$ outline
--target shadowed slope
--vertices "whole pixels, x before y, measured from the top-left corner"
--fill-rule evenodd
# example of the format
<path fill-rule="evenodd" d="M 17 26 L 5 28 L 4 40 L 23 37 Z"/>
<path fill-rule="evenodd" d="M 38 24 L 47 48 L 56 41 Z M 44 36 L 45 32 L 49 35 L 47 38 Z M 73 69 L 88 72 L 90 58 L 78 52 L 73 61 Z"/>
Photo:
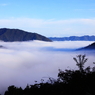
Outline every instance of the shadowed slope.
<path fill-rule="evenodd" d="M 95 42 L 85 47 L 78 49 L 79 50 L 95 50 Z"/>
<path fill-rule="evenodd" d="M 8 41 L 12 42 L 13 41 L 24 41 L 35 40 L 48 41 L 50 42 L 51 40 L 43 36 L 36 33 L 32 33 L 21 30 L 17 29 L 11 29 L 4 28 L 0 29 L 0 40 L 8 42 Z"/>

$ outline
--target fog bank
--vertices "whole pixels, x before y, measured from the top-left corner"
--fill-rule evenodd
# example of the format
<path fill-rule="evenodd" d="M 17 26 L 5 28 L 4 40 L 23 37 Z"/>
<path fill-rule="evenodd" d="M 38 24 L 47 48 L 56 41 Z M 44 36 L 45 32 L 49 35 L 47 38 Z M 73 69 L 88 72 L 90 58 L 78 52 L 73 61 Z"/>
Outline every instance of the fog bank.
<path fill-rule="evenodd" d="M 76 57 L 76 55 L 81 54 L 86 54 L 88 59 L 86 66 L 91 65 L 89 66 L 93 66 L 93 62 L 95 62 L 95 59 L 93 55 L 91 53 L 90 55 L 85 52 L 74 52 L 64 51 L 67 49 L 75 49 L 86 46 L 94 42 L 88 41 L 72 41 L 54 42 L 50 42 L 32 41 L 29 41 L 25 42 L 0 42 L 0 45 L 4 46 L 6 48 L 0 48 L 0 89 L 1 87 L 0 91 L 2 94 L 2 91 L 6 90 L 7 87 L 11 85 L 15 85 L 15 86 L 24 88 L 27 84 L 34 84 L 37 79 L 38 83 L 42 81 L 39 80 L 43 79 L 48 80 L 48 76 L 49 77 L 57 78 L 58 70 L 59 69 L 63 69 L 61 70 L 68 69 L 77 69 L 76 63 L 74 62 L 73 57 Z M 47 48 L 52 48 L 52 50 L 51 50 Z M 53 49 L 57 49 L 55 50 L 53 52 Z M 63 50 L 63 51 L 60 50 L 64 49 Z"/>

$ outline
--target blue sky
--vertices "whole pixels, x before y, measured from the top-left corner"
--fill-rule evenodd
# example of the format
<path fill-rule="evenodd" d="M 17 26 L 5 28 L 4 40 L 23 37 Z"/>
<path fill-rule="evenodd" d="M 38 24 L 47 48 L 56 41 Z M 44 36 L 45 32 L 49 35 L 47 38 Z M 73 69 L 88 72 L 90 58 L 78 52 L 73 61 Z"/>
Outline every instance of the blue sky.
<path fill-rule="evenodd" d="M 75 35 L 79 36 L 84 35 L 94 35 L 95 33 L 95 0 L 1 0 L 0 3 L 0 28 L 5 28 L 3 27 L 10 28 L 17 28 L 31 32 L 35 32 L 46 36 L 48 37 L 55 36 L 70 36 Z"/>

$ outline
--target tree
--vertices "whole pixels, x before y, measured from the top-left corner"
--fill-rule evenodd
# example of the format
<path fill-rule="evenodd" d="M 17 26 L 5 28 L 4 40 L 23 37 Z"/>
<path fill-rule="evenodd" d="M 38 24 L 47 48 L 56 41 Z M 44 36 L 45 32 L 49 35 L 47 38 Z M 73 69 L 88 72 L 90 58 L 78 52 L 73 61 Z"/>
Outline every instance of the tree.
<path fill-rule="evenodd" d="M 86 63 L 88 59 L 84 57 L 86 57 L 86 55 L 78 55 L 77 58 L 73 58 L 77 64 L 76 64 L 78 67 L 80 71 L 81 72 L 85 71 L 83 69 L 85 61 Z"/>

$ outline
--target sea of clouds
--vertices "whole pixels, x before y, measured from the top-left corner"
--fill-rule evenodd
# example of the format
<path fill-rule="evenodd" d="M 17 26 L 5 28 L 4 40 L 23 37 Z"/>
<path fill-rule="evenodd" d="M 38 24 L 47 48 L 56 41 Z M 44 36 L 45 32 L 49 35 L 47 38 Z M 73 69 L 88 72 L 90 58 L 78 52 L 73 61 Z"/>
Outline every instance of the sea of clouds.
<path fill-rule="evenodd" d="M 94 42 L 90 41 L 70 41 L 56 42 L 58 41 L 52 42 L 35 41 L 17 42 L 3 42 L 1 41 L 0 43 L 4 48 L 1 47 L 0 50 L 0 93 L 4 92 L 7 88 L 7 87 L 11 85 L 16 85 L 14 86 L 25 88 L 27 84 L 34 84 L 37 80 L 39 84 L 41 81 L 41 79 L 48 80 L 49 77 L 55 78 L 55 79 L 57 78 L 58 70 L 59 69 L 65 70 L 66 69 L 78 69 L 74 60 L 73 61 L 73 57 L 75 57 L 80 54 L 86 54 L 86 56 L 88 59 L 87 63 L 86 63 L 85 67 L 88 66 L 93 66 L 93 62 L 95 62 L 95 58 L 93 54 L 86 53 L 86 51 L 78 52 L 74 51 L 74 50 L 88 45 Z"/>

